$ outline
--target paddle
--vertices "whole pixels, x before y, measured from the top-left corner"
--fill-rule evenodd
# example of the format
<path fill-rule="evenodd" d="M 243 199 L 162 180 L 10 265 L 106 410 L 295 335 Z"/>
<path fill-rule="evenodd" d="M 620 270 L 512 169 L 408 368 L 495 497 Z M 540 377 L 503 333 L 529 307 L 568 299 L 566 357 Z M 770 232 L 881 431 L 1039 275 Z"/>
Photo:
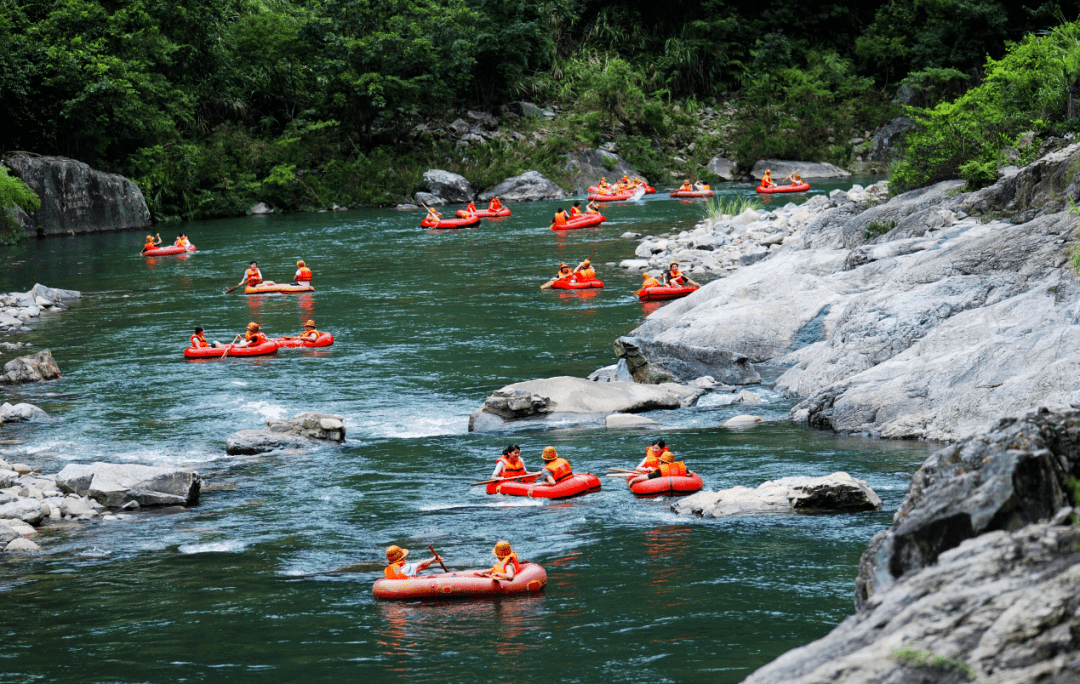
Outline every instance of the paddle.
<path fill-rule="evenodd" d="M 496 478 L 483 481 L 470 483 L 471 486 L 515 480 L 531 476 L 539 475 L 541 473 L 525 473 L 521 475 L 509 477 Z"/>
<path fill-rule="evenodd" d="M 243 285 L 243 280 L 242 282 L 224 291 L 224 294 L 228 294 L 234 291 L 242 285 Z"/>
<path fill-rule="evenodd" d="M 447 568 L 443 562 L 441 558 L 434 549 L 432 545 L 429 545 L 429 549 L 433 554 L 438 561 L 444 572 L 449 572 Z"/>
<path fill-rule="evenodd" d="M 220 358 L 224 359 L 240 337 L 240 335 L 235 335 L 233 343 L 229 344 L 226 348 L 226 350 Z"/>
<path fill-rule="evenodd" d="M 571 276 L 555 277 L 551 279 L 545 284 L 541 285 L 540 289 L 543 290 L 549 289 L 554 283 L 571 277 L 573 274 Z M 595 254 L 598 250 L 598 248 L 592 251 L 586 259 L 586 260 L 590 260 Z"/>
<path fill-rule="evenodd" d="M 612 471 L 615 473 L 637 474 L 641 474 L 645 471 L 637 470 L 632 470 L 616 468 L 609 467 L 608 470 Z"/>

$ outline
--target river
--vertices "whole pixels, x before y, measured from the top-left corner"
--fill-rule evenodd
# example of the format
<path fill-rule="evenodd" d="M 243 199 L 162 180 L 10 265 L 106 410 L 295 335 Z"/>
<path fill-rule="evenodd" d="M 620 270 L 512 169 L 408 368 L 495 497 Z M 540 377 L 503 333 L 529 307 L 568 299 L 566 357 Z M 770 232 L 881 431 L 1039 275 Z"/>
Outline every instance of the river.
<path fill-rule="evenodd" d="M 888 524 L 928 446 L 822 434 L 785 421 L 791 403 L 764 387 L 765 406 L 733 408 L 709 394 L 693 409 L 647 414 L 661 423 L 659 430 L 530 429 L 504 434 L 469 434 L 468 416 L 490 392 L 510 382 L 557 375 L 583 375 L 615 361 L 611 342 L 637 325 L 648 312 L 631 296 L 641 277 L 606 265 L 631 256 L 638 242 L 618 237 L 626 231 L 654 234 L 693 227 L 702 205 L 661 195 L 609 207 L 602 227 L 560 234 L 546 226 L 559 201 L 512 205 L 513 216 L 466 231 L 424 231 L 418 214 L 373 209 L 158 225 L 167 243 L 182 229 L 200 249 L 193 255 L 148 260 L 138 255 L 144 233 L 127 232 L 35 240 L 0 251 L 0 291 L 25 291 L 35 283 L 81 290 L 85 299 L 16 338 L 52 350 L 65 376 L 61 382 L 6 391 L 5 399 L 34 401 L 60 420 L 35 426 L 3 426 L 2 438 L 27 441 L 0 447 L 0 456 L 54 473 L 71 460 L 194 466 L 207 485 L 197 507 L 125 515 L 109 522 L 47 525 L 41 534 L 42 556 L 0 559 L 0 682 L 189 682 L 476 681 L 736 682 L 783 652 L 823 635 L 850 613 L 857 562 L 869 538 Z M 602 492 L 556 503 L 488 496 L 468 482 L 486 478 L 506 443 L 519 442 L 527 466 L 537 467 L 542 447 L 551 443 L 581 471 L 633 466 L 651 441 L 662 436 L 712 490 L 784 477 L 846 471 L 868 482 L 885 501 L 884 511 L 858 515 L 690 519 L 670 513 L 667 500 L 635 500 L 620 479 L 604 479 Z M 384 547 L 397 542 L 422 559 L 430 543 L 456 568 L 489 565 L 496 540 L 509 539 L 522 557 L 545 565 L 550 583 L 541 596 L 457 603 L 389 603 L 374 600 L 370 585 L 382 574 Z M 239 457 L 224 454 L 227 434 L 306 410 L 342 414 L 349 432 L 346 445 L 302 453 Z M 194 325 L 204 325 L 210 339 L 229 340 L 253 319 L 270 335 L 297 334 L 308 317 L 338 340 L 326 350 L 284 350 L 272 357 L 189 362 L 180 356 Z M 255 258 L 269 280 L 288 281 L 301 257 L 315 272 L 316 293 L 300 296 L 222 294 Z M 595 249 L 604 290 L 559 292 L 538 290 L 562 260 L 575 263 Z M 733 433 L 718 426 L 737 413 L 757 413 L 770 421 L 754 430 Z M 821 192 L 850 183 L 817 183 Z M 750 195 L 748 184 L 725 192 Z"/>

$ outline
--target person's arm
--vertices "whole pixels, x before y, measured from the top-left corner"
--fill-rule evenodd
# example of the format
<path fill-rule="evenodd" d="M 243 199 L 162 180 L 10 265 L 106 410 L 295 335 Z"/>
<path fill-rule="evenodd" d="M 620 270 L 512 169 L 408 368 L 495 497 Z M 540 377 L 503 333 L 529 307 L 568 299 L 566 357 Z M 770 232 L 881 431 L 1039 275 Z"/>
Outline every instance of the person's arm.
<path fill-rule="evenodd" d="M 417 573 L 418 573 L 426 569 L 432 564 L 441 560 L 440 556 L 434 556 L 426 560 L 421 561 L 416 564 Z"/>
<path fill-rule="evenodd" d="M 500 477 L 504 469 L 505 465 L 501 460 L 497 462 L 494 470 L 491 475 L 490 479 L 494 479 Z"/>
<path fill-rule="evenodd" d="M 513 562 L 507 564 L 504 572 L 500 572 L 492 571 L 486 574 L 492 578 L 510 581 L 514 579 L 516 573 L 515 572 Z"/>
<path fill-rule="evenodd" d="M 541 473 L 537 480 L 536 484 L 545 485 L 552 485 L 556 484 L 552 472 L 546 468 L 541 470 Z"/>

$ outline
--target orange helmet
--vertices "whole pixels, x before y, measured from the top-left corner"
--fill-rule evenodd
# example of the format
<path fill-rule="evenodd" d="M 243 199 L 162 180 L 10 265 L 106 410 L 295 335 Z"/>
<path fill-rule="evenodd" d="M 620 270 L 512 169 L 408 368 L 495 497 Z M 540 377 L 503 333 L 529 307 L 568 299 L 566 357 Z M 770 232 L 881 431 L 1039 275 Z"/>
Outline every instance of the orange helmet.
<path fill-rule="evenodd" d="M 585 259 L 583 262 L 584 267 L 585 266 L 589 266 L 591 263 L 589 259 Z"/>
<path fill-rule="evenodd" d="M 543 460 L 548 461 L 555 460 L 558 456 L 556 449 L 552 446 L 548 446 L 543 449 L 542 456 Z"/>
<path fill-rule="evenodd" d="M 509 555 L 512 551 L 510 543 L 504 540 L 499 540 L 493 548 L 493 553 L 497 558 L 501 559 Z"/>
<path fill-rule="evenodd" d="M 316 327 L 316 326 L 314 321 L 309 319 L 304 323 L 304 327 L 312 327 L 312 328 Z"/>
<path fill-rule="evenodd" d="M 299 260 L 296 265 L 301 268 L 305 267 L 305 263 L 303 260 Z"/>
<path fill-rule="evenodd" d="M 259 325 L 258 323 L 254 322 L 250 322 L 247 326 L 248 331 L 249 330 L 258 330 L 260 326 Z"/>
<path fill-rule="evenodd" d="M 387 560 L 391 563 L 396 563 L 404 559 L 408 555 L 409 551 L 408 549 L 403 549 L 396 545 L 392 545 L 386 549 L 386 554 Z"/>
<path fill-rule="evenodd" d="M 673 453 L 670 451 L 663 451 L 660 456 L 661 462 L 666 463 L 673 463 L 675 458 Z"/>

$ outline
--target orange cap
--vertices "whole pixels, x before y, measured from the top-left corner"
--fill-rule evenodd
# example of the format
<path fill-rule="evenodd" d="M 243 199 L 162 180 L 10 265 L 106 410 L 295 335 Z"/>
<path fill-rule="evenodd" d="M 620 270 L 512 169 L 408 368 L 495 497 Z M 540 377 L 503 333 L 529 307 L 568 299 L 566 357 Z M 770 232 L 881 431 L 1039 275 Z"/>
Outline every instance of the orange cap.
<path fill-rule="evenodd" d="M 316 327 L 314 321 L 309 319 L 304 323 L 304 327 L 312 327 L 312 328 Z"/>
<path fill-rule="evenodd" d="M 661 462 L 668 463 L 673 463 L 675 458 L 674 455 L 671 451 L 666 450 L 661 453 L 660 458 Z"/>
<path fill-rule="evenodd" d="M 256 330 L 260 328 L 259 324 L 254 322 L 250 322 L 247 326 L 247 329 L 252 330 Z"/>
<path fill-rule="evenodd" d="M 512 551 L 510 543 L 504 540 L 499 540 L 493 548 L 493 553 L 497 558 L 501 559 L 509 555 Z"/>
<path fill-rule="evenodd" d="M 386 554 L 387 560 L 391 563 L 396 563 L 404 559 L 408 555 L 409 551 L 408 549 L 403 549 L 396 545 L 392 545 L 386 549 Z"/>

